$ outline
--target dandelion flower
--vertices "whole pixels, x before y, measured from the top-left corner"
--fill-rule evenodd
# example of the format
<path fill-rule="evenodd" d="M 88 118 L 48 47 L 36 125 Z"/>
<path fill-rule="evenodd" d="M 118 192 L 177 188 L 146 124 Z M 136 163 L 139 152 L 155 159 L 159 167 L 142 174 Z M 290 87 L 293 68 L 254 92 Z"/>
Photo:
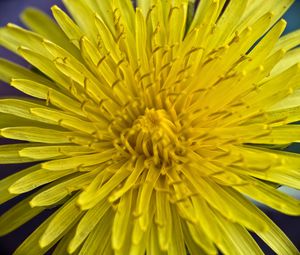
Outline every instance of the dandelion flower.
<path fill-rule="evenodd" d="M 300 215 L 300 202 L 277 190 L 278 184 L 300 189 L 300 155 L 282 150 L 287 146 L 300 140 L 300 127 L 295 122 L 300 120 L 300 50 L 296 48 L 300 43 L 300 30 L 280 38 L 287 23 L 279 18 L 294 1 L 288 0 L 263 1 L 217 0 L 201 0 L 199 4 L 186 0 L 140 0 L 134 5 L 128 0 L 63 0 L 72 18 L 57 6 L 52 8 L 55 21 L 38 10 L 26 9 L 21 17 L 29 30 L 10 24 L 0 30 L 0 44 L 20 55 L 40 72 L 36 72 L 0 59 L 0 78 L 31 97 L 0 99 L 1 137 L 12 139 L 15 143 L 0 146 L 0 163 L 7 164 L 34 162 L 32 166 L 16 173 L 0 181 L 0 203 L 4 202 L 20 194 L 32 191 L 29 196 L 1 216 L 0 221 L 0 235 L 7 234 L 48 208 L 58 207 L 56 211 L 37 228 L 15 251 L 15 255 L 32 255 L 43 254 L 56 245 L 54 254 L 119 255 L 151 255 L 216 254 L 220 251 L 225 254 L 264 254 L 249 233 L 255 233 L 279 255 L 299 254 L 298 250 L 277 226 L 251 202 L 250 197 L 285 214 Z"/>

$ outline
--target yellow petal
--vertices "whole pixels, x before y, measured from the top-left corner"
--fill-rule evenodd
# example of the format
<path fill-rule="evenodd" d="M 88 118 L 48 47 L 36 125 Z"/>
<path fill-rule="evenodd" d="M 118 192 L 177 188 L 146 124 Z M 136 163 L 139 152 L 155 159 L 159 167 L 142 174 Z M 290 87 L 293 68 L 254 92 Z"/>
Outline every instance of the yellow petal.
<path fill-rule="evenodd" d="M 144 159 L 143 157 L 139 157 L 133 170 L 129 177 L 126 180 L 126 181 L 122 187 L 118 190 L 113 193 L 109 198 L 110 202 L 113 202 L 120 198 L 130 189 L 135 185 L 142 172 L 145 170 L 144 165 Z"/>
<path fill-rule="evenodd" d="M 249 176 L 252 176 L 260 179 L 265 180 L 299 189 L 299 185 L 300 175 L 299 171 L 297 170 L 300 163 L 298 155 L 293 153 L 267 149 L 265 148 L 250 146 L 252 147 L 247 147 L 239 147 L 239 154 L 246 160 L 242 164 L 238 163 L 232 164 L 230 168 L 232 171 Z M 293 166 L 292 170 L 290 166 Z"/>
<path fill-rule="evenodd" d="M 268 244 L 276 254 L 281 255 L 290 255 L 299 254 L 298 250 L 278 226 L 277 226 L 267 217 L 261 212 L 261 214 L 265 217 L 265 221 L 268 226 L 269 230 L 266 232 L 257 232 L 258 236 Z"/>
<path fill-rule="evenodd" d="M 196 197 L 191 197 L 192 201 L 195 208 L 196 214 L 197 219 L 198 217 L 198 221 L 201 225 L 204 231 L 209 237 L 212 240 L 218 245 L 221 241 L 222 240 L 222 236 L 219 228 L 215 220 L 216 215 L 214 213 L 211 207 L 204 199 Z"/>
<path fill-rule="evenodd" d="M 19 79 L 12 79 L 11 84 L 12 86 L 25 93 L 36 98 L 44 99 L 48 102 L 46 103 L 50 103 L 64 110 L 70 111 L 79 115 L 84 116 L 86 115 L 82 112 L 82 109 L 81 104 L 73 99 L 62 93 L 44 84 L 38 83 L 31 80 Z"/>
<path fill-rule="evenodd" d="M 172 224 L 172 234 L 170 240 L 170 247 L 168 251 L 169 254 L 172 255 L 181 255 L 186 253 L 184 242 L 182 226 L 181 220 L 179 217 L 175 207 L 173 206 L 171 206 Z"/>
<path fill-rule="evenodd" d="M 0 129 L 10 127 L 29 126 L 33 126 L 41 128 L 47 128 L 51 127 L 52 128 L 53 126 L 40 122 L 23 118 L 10 114 L 8 114 L 0 112 Z"/>
<path fill-rule="evenodd" d="M 233 221 L 243 225 L 250 229 L 254 231 L 264 231 L 267 227 L 260 215 L 256 213 L 256 207 L 250 203 L 247 199 L 241 197 L 240 193 L 234 192 L 229 188 L 221 186 L 207 179 L 200 178 L 196 181 L 189 178 L 189 180 L 197 190 L 201 192 L 202 195 L 209 204 L 216 209 L 227 218 Z M 251 221 L 247 220 L 251 218 Z"/>
<path fill-rule="evenodd" d="M 50 87 L 51 87 L 55 86 L 53 82 L 52 82 L 48 79 L 25 68 L 21 66 L 0 58 L 0 79 L 8 83 L 10 83 L 12 79 L 26 79 L 42 83 Z"/>
<path fill-rule="evenodd" d="M 277 63 L 277 65 L 272 69 L 271 74 L 272 76 L 278 74 L 296 64 L 299 63 L 300 55 L 300 49 L 298 48 L 295 49 L 287 52 L 287 53 L 283 59 Z"/>
<path fill-rule="evenodd" d="M 65 234 L 56 246 L 54 251 L 53 251 L 52 255 L 56 255 L 67 254 L 67 248 L 74 235 L 76 227 L 76 224 L 72 229 Z"/>
<path fill-rule="evenodd" d="M 41 207 L 31 208 L 29 203 L 32 198 L 39 193 L 40 193 L 54 185 L 52 184 L 49 185 L 44 187 L 38 191 L 34 194 L 22 200 L 6 212 L 0 216 L 0 236 L 5 235 L 13 231 L 33 218 L 47 208 Z M 31 172 L 35 169 L 31 168 Z M 26 173 L 26 170 L 21 171 Z M 61 204 L 59 203 L 54 206 Z"/>
<path fill-rule="evenodd" d="M 187 227 L 185 223 L 183 221 L 182 226 L 183 232 L 185 239 L 185 243 L 187 247 L 188 251 L 190 255 L 205 254 L 206 254 L 206 250 L 205 252 L 193 239 L 192 236 Z"/>
<path fill-rule="evenodd" d="M 57 84 L 64 88 L 68 90 L 70 86 L 70 82 L 65 75 L 58 71 L 54 64 L 55 63 L 51 60 L 33 50 L 23 47 L 19 47 L 18 51 L 22 56 L 24 58 L 31 64 L 37 68 L 42 72 L 52 79 L 57 82 Z"/>
<path fill-rule="evenodd" d="M 239 186 L 233 187 L 237 190 L 244 194 L 245 194 L 258 201 L 273 208 L 274 209 L 290 215 L 300 215 L 300 201 L 283 193 L 277 189 L 263 183 L 255 180 L 248 180 L 250 183 L 244 186 Z"/>
<path fill-rule="evenodd" d="M 74 236 L 71 240 L 68 246 L 68 251 L 70 254 L 74 252 L 84 241 L 98 224 L 100 224 L 101 221 L 103 217 L 107 211 L 110 207 L 110 203 L 106 201 L 102 201 L 92 209 L 87 211 L 87 212 L 82 218 L 78 224 L 76 228 L 76 231 Z M 90 223 L 93 222 L 93 224 Z"/>
<path fill-rule="evenodd" d="M 163 255 L 167 255 L 167 252 L 162 250 L 161 249 L 159 245 L 157 229 L 157 226 L 154 224 L 152 224 L 151 228 L 148 242 L 148 246 L 147 250 L 149 253 L 150 254 Z M 193 255 L 195 254 L 190 254 Z M 185 236 L 186 238 L 186 235 Z M 187 238 L 186 239 L 187 241 Z"/>
<path fill-rule="evenodd" d="M 283 16 L 283 14 L 287 11 L 289 7 L 293 4 L 294 0 L 276 0 L 265 2 L 262 5 L 260 0 L 251 0 L 253 1 L 248 1 L 248 2 L 244 17 L 242 19 L 240 26 L 247 26 L 247 24 L 251 23 L 256 20 L 263 15 L 268 12 L 272 12 L 273 13 L 270 24 L 267 28 L 267 30 L 274 25 L 274 23 L 278 21 L 279 18 Z M 280 47 L 275 50 L 276 51 L 282 47 Z"/>
<path fill-rule="evenodd" d="M 151 6 L 151 0 L 137 0 L 137 5 L 142 11 L 144 16 L 146 17 L 149 10 Z"/>
<path fill-rule="evenodd" d="M 211 47 L 215 47 L 224 42 L 230 36 L 235 32 L 235 28 L 239 20 L 243 14 L 246 9 L 247 3 L 247 1 L 242 1 L 237 0 L 233 1 L 230 1 L 230 2 L 219 20 L 218 20 L 215 33 Z"/>
<path fill-rule="evenodd" d="M 290 96 L 284 99 L 277 104 L 274 105 L 274 110 L 272 109 L 273 107 L 267 111 L 263 117 L 256 117 L 249 121 L 247 122 L 249 123 L 253 123 L 251 122 L 258 123 L 262 121 L 263 121 L 267 123 L 272 123 L 269 125 L 275 126 L 279 126 L 283 124 L 286 124 L 298 121 L 300 119 L 300 115 L 299 112 L 300 106 L 294 106 L 289 107 L 289 100 Z M 298 92 L 295 93 L 295 98 L 297 98 Z M 285 103 L 286 101 L 287 105 L 282 105 L 281 102 Z M 295 104 L 295 103 L 292 99 L 290 103 Z M 296 105 L 298 105 L 298 103 L 296 101 Z M 293 95 L 292 98 L 293 100 Z"/>
<path fill-rule="evenodd" d="M 107 253 L 105 252 L 106 248 L 107 245 L 111 247 L 111 237 L 112 225 L 112 221 L 114 217 L 114 213 L 112 209 L 109 209 L 105 214 L 100 221 L 95 227 L 93 231 L 91 232 L 80 250 L 79 255 L 88 255 L 93 254 L 106 255 Z"/>
<path fill-rule="evenodd" d="M 270 53 L 274 47 L 280 36 L 284 30 L 286 26 L 286 21 L 282 20 L 280 20 L 259 42 L 251 51 L 248 55 L 253 61 L 254 62 L 250 61 L 252 65 L 259 65 Z"/>
<path fill-rule="evenodd" d="M 158 179 L 160 175 L 160 173 L 156 167 L 151 165 L 148 171 L 145 181 L 139 191 L 139 195 L 137 203 L 136 214 L 141 216 L 138 218 L 140 225 L 141 229 L 145 231 L 147 228 L 148 230 L 149 222 L 150 204 L 151 198 L 152 198 L 154 194 L 153 190 Z"/>
<path fill-rule="evenodd" d="M 55 214 L 49 217 L 25 239 L 21 245 L 14 251 L 13 255 L 25 255 L 23 254 L 32 255 L 42 255 L 46 253 L 55 243 L 56 242 L 53 242 L 46 247 L 42 248 L 39 245 L 39 240 L 41 236 L 46 229 L 51 220 L 54 218 Z"/>
<path fill-rule="evenodd" d="M 30 144 L 22 143 L 20 144 L 16 144 L 0 145 L 0 163 L 2 164 L 6 164 L 21 163 L 37 161 L 37 160 L 25 157 L 23 157 L 19 155 L 19 151 L 27 147 L 30 147 L 35 146 L 40 144 L 33 144 L 35 143 Z"/>
<path fill-rule="evenodd" d="M 64 4 L 82 31 L 86 34 L 96 42 L 97 38 L 97 30 L 95 26 L 95 21 L 94 19 L 95 15 L 86 3 L 82 0 L 63 0 Z"/>
<path fill-rule="evenodd" d="M 6 235 L 7 234 L 13 231 L 21 226 L 33 218 L 40 213 L 46 208 L 42 207 L 39 207 L 32 209 L 29 204 L 29 200 L 33 197 L 31 196 L 25 199 L 24 199 L 16 205 L 0 216 L 0 236 Z"/>
<path fill-rule="evenodd" d="M 74 225 L 79 219 L 79 218 L 83 213 L 76 205 L 76 201 L 77 197 L 75 196 L 72 200 L 68 202 L 62 207 L 58 210 L 58 211 L 50 221 L 46 229 L 42 235 L 39 241 L 39 244 L 42 248 L 46 247 L 54 241 L 60 237 Z"/>
<path fill-rule="evenodd" d="M 82 189 L 89 183 L 90 183 L 95 174 L 93 173 L 87 173 L 79 175 L 75 175 L 71 178 L 72 177 L 68 177 L 66 180 L 57 181 L 59 182 L 54 186 L 40 193 L 33 197 L 33 198 L 30 202 L 31 207 L 42 206 L 46 206 L 54 204 L 60 201 L 67 196 L 72 194 L 72 192 Z"/>
<path fill-rule="evenodd" d="M 244 255 L 251 254 L 260 255 L 264 254 L 252 237 L 246 229 L 240 225 L 232 222 L 225 218 L 223 216 L 216 212 L 216 219 L 222 232 L 222 242 L 218 244 L 220 248 L 225 254 Z"/>
<path fill-rule="evenodd" d="M 97 16 L 96 15 L 95 23 L 98 31 L 100 35 L 104 45 L 107 51 L 110 52 L 111 55 L 113 60 L 117 63 L 121 60 L 122 60 L 122 54 L 121 50 L 117 47 L 116 46 L 116 42 L 113 36 L 108 28 L 102 20 Z"/>
<path fill-rule="evenodd" d="M 213 254 L 217 255 L 218 254 L 218 250 L 216 248 L 213 243 L 213 239 L 210 239 L 203 230 L 202 226 L 200 225 L 201 223 L 196 224 L 188 222 L 186 222 L 188 229 L 189 232 L 192 238 L 198 246 L 199 245 L 205 252 L 205 254 Z"/>
<path fill-rule="evenodd" d="M 58 26 L 48 15 L 37 9 L 29 7 L 22 12 L 21 17 L 22 22 L 33 31 L 41 35 L 45 38 L 57 44 L 66 49 L 78 58 L 80 58 L 80 54 L 78 50 L 69 40 L 63 32 Z"/>
<path fill-rule="evenodd" d="M 123 182 L 125 178 L 127 178 L 129 174 L 128 168 L 128 164 L 121 161 L 106 167 L 105 171 L 100 172 L 93 181 L 91 181 L 89 185 L 85 190 L 85 191 L 80 194 L 78 201 L 78 203 L 82 210 L 89 209 L 93 207 L 99 202 L 106 198 L 111 192 Z M 114 172 L 116 173 L 109 178 L 109 172 Z M 99 161 L 99 157 L 98 158 Z"/>
<path fill-rule="evenodd" d="M 123 245 L 124 245 L 125 239 L 128 239 L 128 236 L 126 235 L 128 232 L 129 225 L 132 224 L 131 218 L 132 214 L 132 191 L 128 191 L 120 200 L 117 209 L 112 228 L 112 245 L 113 249 L 118 250 L 120 250 Z"/>
<path fill-rule="evenodd" d="M 12 24 L 8 24 L 7 26 L 0 29 L 0 36 L 1 34 L 0 44 L 16 53 L 18 53 L 18 49 L 22 46 L 27 48 L 36 50 L 36 51 L 41 53 L 43 56 L 48 57 L 49 53 L 45 50 L 42 44 L 43 39 L 40 35 L 36 34 L 31 31 L 28 31 L 16 25 Z"/>
<path fill-rule="evenodd" d="M 47 183 L 53 182 L 53 181 L 73 173 L 78 171 L 75 169 L 68 170 L 62 171 L 50 171 L 43 169 L 41 169 L 30 173 L 19 179 L 15 182 L 9 187 L 9 192 L 13 194 L 19 194 L 27 192 Z"/>
<path fill-rule="evenodd" d="M 91 166 L 103 163 L 111 159 L 111 157 L 115 151 L 113 148 L 112 150 L 108 150 L 103 152 L 90 154 L 88 155 L 84 155 L 62 159 L 59 159 L 46 162 L 42 164 L 42 168 L 54 171 L 59 171 L 78 167 Z"/>
<path fill-rule="evenodd" d="M 9 187 L 19 179 L 28 174 L 33 173 L 36 171 L 38 171 L 40 169 L 40 165 L 36 165 L 31 167 L 30 167 L 17 172 L 17 173 L 9 175 L 9 176 L 5 178 L 0 180 L 0 204 L 1 204 L 11 199 L 16 196 L 16 194 L 12 194 L 8 191 Z"/>
<path fill-rule="evenodd" d="M 45 123 L 52 124 L 56 124 L 56 122 L 43 118 L 36 116 L 34 116 L 31 112 L 31 108 L 36 108 L 36 107 L 40 108 L 40 107 L 44 108 L 44 106 L 37 104 L 39 103 L 34 103 L 30 101 L 21 100 L 17 99 L 0 99 L 0 112 L 5 113 L 6 113 L 30 120 L 39 121 Z"/>
<path fill-rule="evenodd" d="M 72 134 L 71 132 L 63 132 L 52 129 L 47 129 L 35 127 L 29 127 L 31 126 L 24 127 L 20 126 L 22 127 L 12 127 L 4 128 L 0 130 L 0 135 L 7 138 L 13 139 L 33 142 L 48 143 L 70 143 L 70 138 Z"/>
<path fill-rule="evenodd" d="M 75 116 L 72 114 L 64 112 L 66 111 L 61 111 L 51 108 L 31 108 L 30 111 L 32 114 L 48 121 L 69 129 L 78 130 L 88 134 L 93 135 L 97 133 L 97 129 L 94 127 L 94 123 L 91 122 L 86 120 L 81 119 L 80 116 Z"/>
<path fill-rule="evenodd" d="M 222 6 L 219 7 L 220 1 L 216 0 L 214 1 L 208 0 L 204 0 L 199 3 L 199 4 L 196 10 L 190 26 L 189 31 L 191 31 L 196 27 L 201 27 L 208 26 L 208 27 L 213 23 L 215 23 L 217 16 L 217 12 L 219 8 L 222 8 Z"/>
<path fill-rule="evenodd" d="M 161 250 L 167 251 L 170 244 L 170 240 L 172 233 L 172 219 L 170 207 L 170 202 L 168 198 L 168 194 L 163 190 L 160 192 L 159 188 L 156 192 L 156 205 L 155 222 L 157 225 L 157 229 L 158 243 Z M 159 180 L 158 179 L 159 186 L 162 190 L 164 184 L 160 183 L 163 181 Z"/>
<path fill-rule="evenodd" d="M 296 30 L 281 37 L 276 44 L 276 47 L 272 50 L 275 51 L 282 48 L 286 50 L 289 50 L 294 48 L 300 44 L 300 38 L 299 40 L 300 30 Z M 292 2 L 291 0 L 290 2 Z"/>
<path fill-rule="evenodd" d="M 88 154 L 94 152 L 93 150 L 87 147 L 71 145 L 53 145 L 49 146 L 43 146 L 31 147 L 25 148 L 19 151 L 20 156 L 25 157 L 27 157 L 35 159 L 49 159 L 58 157 L 75 156 L 79 155 Z"/>
<path fill-rule="evenodd" d="M 72 43 L 76 46 L 79 47 L 79 43 L 80 39 L 84 34 L 80 29 L 67 14 L 58 7 L 59 6 L 54 5 L 51 9 L 54 17 L 56 21 Z"/>

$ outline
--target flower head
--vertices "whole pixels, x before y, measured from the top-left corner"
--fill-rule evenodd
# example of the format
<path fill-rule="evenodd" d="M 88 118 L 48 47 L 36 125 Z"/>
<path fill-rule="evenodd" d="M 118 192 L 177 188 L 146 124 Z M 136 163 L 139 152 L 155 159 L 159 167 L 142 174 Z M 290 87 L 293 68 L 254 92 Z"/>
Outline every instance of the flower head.
<path fill-rule="evenodd" d="M 40 72 L 36 72 L 0 59 L 0 78 L 31 97 L 0 99 L 1 124 L 0 136 L 15 140 L 14 144 L 0 146 L 0 164 L 36 162 L 31 166 L 0 181 L 0 202 L 4 202 L 20 194 L 35 190 L 32 194 L 0 217 L 0 234 L 5 235 L 48 208 L 59 207 L 56 211 L 28 237 L 16 251 L 15 255 L 43 254 L 58 242 L 54 254 L 74 253 L 91 255 L 112 254 L 120 255 L 167 254 L 171 255 L 196 254 L 217 254 L 219 250 L 226 254 L 263 254 L 249 232 L 254 232 L 278 254 L 298 254 L 297 249 L 277 226 L 247 198 L 250 197 L 286 214 L 300 215 L 300 202 L 275 189 L 277 184 L 300 189 L 300 155 L 280 150 L 290 144 L 299 141 L 300 127 L 292 122 L 299 121 L 300 53 L 295 47 L 300 43 L 300 31 L 280 38 L 286 24 L 280 17 L 293 1 L 288 0 L 274 1 L 245 1 L 201 0 L 197 7 L 193 0 L 139 0 L 136 9 L 129 0 L 63 0 L 73 19 L 55 5 L 52 9 L 56 23 L 40 11 L 29 9 L 22 14 L 23 21 L 32 31 L 10 24 L 0 30 L 0 43 L 20 55 Z"/>

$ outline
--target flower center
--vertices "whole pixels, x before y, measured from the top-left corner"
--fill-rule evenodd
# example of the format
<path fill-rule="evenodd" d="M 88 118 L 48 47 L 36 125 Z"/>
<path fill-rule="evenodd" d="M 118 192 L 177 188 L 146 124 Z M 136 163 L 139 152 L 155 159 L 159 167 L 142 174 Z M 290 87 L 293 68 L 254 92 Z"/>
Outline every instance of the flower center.
<path fill-rule="evenodd" d="M 180 132 L 181 128 L 179 124 L 175 125 L 168 113 L 162 109 L 157 110 L 147 108 L 142 116 L 141 114 L 133 123 L 132 126 L 121 133 L 121 141 L 123 145 L 122 147 L 133 156 L 138 156 L 143 155 L 148 159 L 152 159 L 156 165 L 170 165 L 174 161 L 180 161 L 180 156 L 184 155 L 184 148 L 180 136 Z"/>

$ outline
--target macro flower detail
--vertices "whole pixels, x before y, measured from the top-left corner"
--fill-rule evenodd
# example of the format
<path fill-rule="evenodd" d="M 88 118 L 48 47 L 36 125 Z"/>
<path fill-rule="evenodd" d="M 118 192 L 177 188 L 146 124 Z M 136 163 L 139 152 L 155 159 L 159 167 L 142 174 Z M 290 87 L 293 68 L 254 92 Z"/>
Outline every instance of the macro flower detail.
<path fill-rule="evenodd" d="M 29 96 L 22 98 L 0 98 L 1 138 L 13 139 L 13 144 L 0 145 L 0 164 L 33 163 L 30 167 L 15 173 L 0 181 L 0 204 L 29 191 L 28 196 L 0 217 L 0 236 L 9 233 L 49 208 L 58 208 L 17 249 L 13 255 L 31 255 L 44 254 L 54 246 L 54 255 L 70 254 L 91 255 L 152 255 L 219 254 L 264 254 L 251 235 L 255 232 L 276 254 L 289 255 L 299 254 L 298 250 L 279 228 L 251 201 L 249 197 L 285 214 L 300 216 L 300 202 L 277 189 L 280 184 L 300 190 L 300 155 L 284 150 L 289 144 L 300 141 L 300 126 L 294 123 L 300 120 L 300 51 L 297 47 L 300 43 L 300 30 L 281 37 L 287 22 L 279 19 L 294 1 L 288 0 L 272 1 L 202 0 L 198 3 L 186 0 L 141 0 L 134 4 L 129 0 L 63 0 L 72 18 L 56 5 L 52 9 L 55 21 L 42 12 L 31 8 L 24 11 L 21 18 L 29 30 L 10 24 L 0 29 L 0 44 L 21 56 L 35 68 L 30 70 L 0 58 L 0 78 Z"/>

